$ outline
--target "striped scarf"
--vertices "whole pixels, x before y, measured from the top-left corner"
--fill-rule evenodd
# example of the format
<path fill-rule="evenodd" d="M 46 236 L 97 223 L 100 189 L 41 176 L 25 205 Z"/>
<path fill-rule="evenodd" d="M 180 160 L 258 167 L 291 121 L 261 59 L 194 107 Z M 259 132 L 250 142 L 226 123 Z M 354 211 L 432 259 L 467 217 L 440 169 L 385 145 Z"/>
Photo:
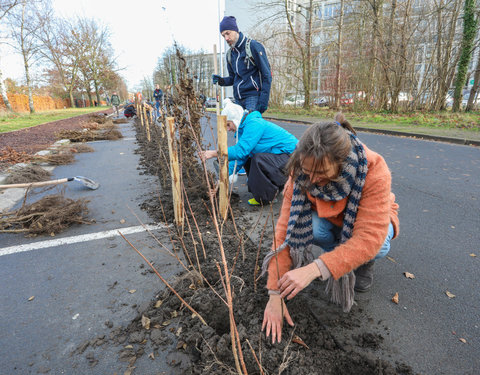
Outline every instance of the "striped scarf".
<path fill-rule="evenodd" d="M 365 151 L 361 143 L 354 134 L 349 133 L 352 144 L 352 149 L 343 166 L 338 180 L 332 181 L 321 187 L 314 185 L 308 188 L 308 192 L 315 198 L 327 201 L 339 201 L 348 197 L 345 209 L 340 243 L 344 243 L 351 237 L 367 172 L 367 161 Z M 312 216 L 311 202 L 302 188 L 309 179 L 305 174 L 301 174 L 294 182 L 290 213 L 285 241 L 277 250 L 269 252 L 264 259 L 262 267 L 262 275 L 267 271 L 269 262 L 275 254 L 289 246 L 293 269 L 311 263 L 314 259 L 312 252 L 313 239 Z M 350 311 L 354 300 L 355 275 L 352 271 L 335 281 L 331 276 L 327 283 L 326 291 L 330 296 L 332 302 L 342 305 L 344 312 Z"/>

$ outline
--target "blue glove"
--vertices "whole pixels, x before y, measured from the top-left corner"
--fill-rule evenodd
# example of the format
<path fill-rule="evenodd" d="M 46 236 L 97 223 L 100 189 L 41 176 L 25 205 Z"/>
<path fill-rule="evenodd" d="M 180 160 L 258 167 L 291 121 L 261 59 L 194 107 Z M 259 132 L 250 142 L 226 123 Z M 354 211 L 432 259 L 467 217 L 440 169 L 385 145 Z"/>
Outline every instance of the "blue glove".
<path fill-rule="evenodd" d="M 219 83 L 217 84 L 222 85 L 224 84 L 224 80 L 221 76 L 213 74 L 212 76 L 212 80 L 213 84 Z"/>

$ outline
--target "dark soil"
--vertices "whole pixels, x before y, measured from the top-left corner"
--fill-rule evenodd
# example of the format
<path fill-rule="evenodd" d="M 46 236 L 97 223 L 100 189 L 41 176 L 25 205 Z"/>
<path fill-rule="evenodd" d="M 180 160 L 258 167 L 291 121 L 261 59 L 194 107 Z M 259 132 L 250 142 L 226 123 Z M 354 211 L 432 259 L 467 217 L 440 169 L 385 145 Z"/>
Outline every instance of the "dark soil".
<path fill-rule="evenodd" d="M 85 122 L 88 122 L 95 114 L 87 114 L 60 120 L 16 131 L 4 133 L 0 133 L 0 151 L 4 150 L 8 146 L 19 152 L 25 152 L 29 154 L 33 154 L 50 146 L 57 140 L 56 134 L 61 130 L 81 130 Z M 113 110 L 109 109 L 105 109 L 104 111 L 96 112 L 97 116 L 104 113 L 108 114 Z"/>
<path fill-rule="evenodd" d="M 272 345 L 261 331 L 264 308 L 268 299 L 264 278 L 255 283 L 254 274 L 258 270 L 257 259 L 260 250 L 260 261 L 267 250 L 268 244 L 261 249 L 241 234 L 242 210 L 233 202 L 237 228 L 231 219 L 224 225 L 222 239 L 232 276 L 235 318 L 242 345 L 243 356 L 249 374 L 261 374 L 260 369 L 248 343 L 252 346 L 265 374 L 404 374 L 414 374 L 406 364 L 392 363 L 385 359 L 388 348 L 382 348 L 383 338 L 379 332 L 382 327 L 377 327 L 362 313 L 361 302 L 348 314 L 344 314 L 339 307 L 329 303 L 323 292 L 324 285 L 316 281 L 287 305 L 296 327 L 284 326 L 282 343 Z M 108 337 L 103 336 L 86 343 L 77 350 L 81 354 L 90 345 L 95 346 L 107 342 L 119 346 L 119 360 L 127 362 L 132 370 L 138 357 L 145 355 L 154 356 L 160 352 L 168 352 L 167 361 L 172 367 L 171 373 L 192 374 L 217 374 L 236 373 L 231 349 L 229 317 L 227 308 L 217 295 L 225 299 L 222 283 L 216 263 L 221 259 L 204 185 L 205 179 L 200 176 L 186 178 L 184 173 L 187 194 L 202 236 L 196 230 L 187 206 L 187 220 L 191 226 L 191 232 L 187 224 L 183 239 L 174 241 L 178 251 L 183 252 L 180 243 L 184 243 L 184 254 L 196 268 L 195 243 L 201 265 L 201 272 L 212 288 L 193 271 L 179 276 L 173 287 L 206 321 L 206 326 L 168 289 L 162 291 L 138 308 L 138 316 L 126 327 L 113 329 Z M 163 189 L 162 196 L 147 198 L 143 206 L 155 220 L 171 222 L 173 218 L 172 200 L 168 184 L 168 164 L 159 151 L 167 152 L 157 125 L 152 130 L 152 139 L 159 141 L 146 142 L 143 131 L 137 121 L 137 138 L 144 171 L 158 176 Z M 202 257 L 201 239 L 206 250 L 207 258 Z"/>

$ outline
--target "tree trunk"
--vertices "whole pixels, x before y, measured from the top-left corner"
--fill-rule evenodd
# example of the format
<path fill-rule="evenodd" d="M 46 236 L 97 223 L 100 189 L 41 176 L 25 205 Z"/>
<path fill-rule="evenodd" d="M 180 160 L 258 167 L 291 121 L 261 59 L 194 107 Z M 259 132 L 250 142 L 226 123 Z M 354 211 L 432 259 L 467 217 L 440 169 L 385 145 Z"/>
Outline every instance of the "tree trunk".
<path fill-rule="evenodd" d="M 340 108 L 340 75 L 342 60 L 342 35 L 343 29 L 344 7 L 344 0 L 341 0 L 340 5 L 340 17 L 338 27 L 337 51 L 336 61 L 335 82 L 335 95 L 334 93 L 335 101 L 335 108 Z"/>
<path fill-rule="evenodd" d="M 476 33 L 477 20 L 475 16 L 475 0 L 465 0 L 464 7 L 464 19 L 463 36 L 459 62 L 458 65 L 457 76 L 455 81 L 454 101 L 452 111 L 460 111 L 460 106 L 462 99 L 463 86 L 464 87 L 468 69 L 468 65 L 470 61 L 474 41 Z"/>
<path fill-rule="evenodd" d="M 28 61 L 27 62 L 25 55 L 24 57 L 24 61 L 25 75 L 28 92 L 28 96 L 29 108 L 31 114 L 35 113 L 35 109 L 34 107 L 32 91 L 31 86 L 31 81 L 30 77 Z"/>
<path fill-rule="evenodd" d="M 311 81 L 312 71 L 312 37 L 313 11 L 313 0 L 310 0 L 309 3 L 307 24 L 306 31 L 306 59 L 305 63 L 304 76 L 304 108 L 309 109 L 311 101 L 310 98 Z"/>
<path fill-rule="evenodd" d="M 467 105 L 465 109 L 466 112 L 473 110 L 474 106 L 474 100 L 477 95 L 480 84 L 480 53 L 478 53 L 478 58 L 475 72 L 474 73 L 474 83 L 471 89 Z"/>
<path fill-rule="evenodd" d="M 0 93 L 1 95 L 6 108 L 7 112 L 13 112 L 13 109 L 10 103 L 8 98 L 6 88 L 3 79 L 3 73 L 0 68 Z"/>
<path fill-rule="evenodd" d="M 378 48 L 378 39 L 380 31 L 380 12 L 384 2 L 374 0 L 371 4 L 373 14 L 372 29 L 372 53 L 370 61 L 369 71 L 368 76 L 368 85 L 367 100 L 374 100 L 375 106 L 379 105 L 378 104 L 378 98 L 375 98 L 375 73 L 377 68 Z"/>
<path fill-rule="evenodd" d="M 97 105 L 100 106 L 100 97 L 98 85 L 98 81 L 96 80 L 94 80 L 94 84 L 96 96 Z"/>
<path fill-rule="evenodd" d="M 72 86 L 69 90 L 69 96 L 71 104 L 71 108 L 75 108 L 76 107 L 73 97 L 73 89 Z"/>

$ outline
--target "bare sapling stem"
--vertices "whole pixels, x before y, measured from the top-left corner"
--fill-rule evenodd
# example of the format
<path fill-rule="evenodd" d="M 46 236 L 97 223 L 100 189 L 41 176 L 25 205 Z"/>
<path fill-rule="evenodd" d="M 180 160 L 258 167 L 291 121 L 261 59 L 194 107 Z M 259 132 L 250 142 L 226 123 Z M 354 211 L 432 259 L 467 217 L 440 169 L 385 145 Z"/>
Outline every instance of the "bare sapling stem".
<path fill-rule="evenodd" d="M 275 256 L 276 267 L 277 277 L 277 283 L 280 279 L 279 266 L 278 259 L 278 255 L 276 239 L 276 231 L 273 212 L 273 206 L 271 202 L 270 204 L 270 216 L 272 221 L 273 235 L 274 248 Z M 284 304 L 283 298 L 280 298 L 281 307 L 282 321 L 282 330 L 283 328 L 283 323 L 284 311 L 283 302 Z"/>
<path fill-rule="evenodd" d="M 206 321 L 204 320 L 202 316 L 185 301 L 175 290 L 159 273 L 156 269 L 136 247 L 119 231 L 118 232 L 127 243 L 138 253 L 151 268 L 165 285 L 169 288 L 190 311 L 197 316 L 204 325 L 207 325 Z"/>
<path fill-rule="evenodd" d="M 262 367 L 259 361 L 253 348 L 248 339 L 246 339 L 246 341 L 251 350 L 253 356 L 259 368 L 261 375 L 264 375 L 264 372 Z"/>
<path fill-rule="evenodd" d="M 203 240 L 202 234 L 198 225 L 197 221 L 190 204 L 188 196 L 184 190 L 185 197 L 187 204 L 188 207 L 193 220 L 196 228 L 198 237 L 200 241 L 202 247 L 204 258 L 205 260 L 206 258 L 206 252 Z"/>
<path fill-rule="evenodd" d="M 268 223 L 269 217 L 267 217 L 264 224 L 260 238 L 260 239 L 257 251 L 255 264 L 254 271 L 254 289 L 255 293 L 257 289 L 257 282 L 258 266 L 258 262 L 264 235 L 266 228 L 266 227 Z"/>
<path fill-rule="evenodd" d="M 195 238 L 194 239 L 193 233 L 188 216 L 186 210 L 184 213 L 185 220 L 186 218 L 187 225 L 191 238 L 198 267 L 199 273 L 203 275 L 202 272 L 200 263 L 199 259 L 198 254 Z M 185 247 L 184 251 L 186 252 L 188 251 Z M 184 247 L 184 243 L 182 239 L 182 244 Z M 185 187 L 184 189 L 184 193 L 186 193 L 185 191 Z M 185 211 L 185 206 L 184 209 Z"/>

